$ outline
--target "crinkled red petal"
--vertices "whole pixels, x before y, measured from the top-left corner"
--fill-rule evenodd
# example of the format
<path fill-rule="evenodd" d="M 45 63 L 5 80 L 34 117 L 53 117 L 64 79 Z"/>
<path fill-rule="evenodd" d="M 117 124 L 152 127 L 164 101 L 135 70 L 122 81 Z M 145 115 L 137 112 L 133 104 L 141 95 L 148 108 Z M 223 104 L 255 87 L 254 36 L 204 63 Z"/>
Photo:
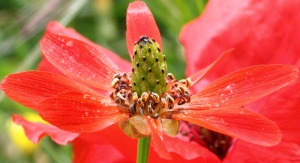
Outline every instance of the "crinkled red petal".
<path fill-rule="evenodd" d="M 172 138 L 164 135 L 163 139 L 166 146 L 173 160 L 168 160 L 161 158 L 159 154 L 156 151 L 153 146 L 150 147 L 149 156 L 149 162 L 156 162 L 177 163 L 186 162 L 187 160 L 192 163 L 200 162 L 204 160 L 208 160 L 212 163 L 220 163 L 220 160 L 212 153 L 197 144 L 195 144 L 188 142 L 184 142 L 176 138 Z M 131 162 L 135 162 L 136 160 L 137 143 L 137 139 L 131 138 L 124 134 L 117 125 L 112 125 L 100 131 L 93 133 L 81 133 L 79 137 L 81 139 L 87 144 L 92 144 L 96 143 L 100 144 L 104 144 L 108 143 L 121 153 L 122 153 L 125 158 Z M 174 146 L 174 144 L 178 144 L 178 146 Z M 186 148 L 181 148 L 184 146 Z M 80 153 L 80 151 L 77 152 Z M 96 157 L 98 156 L 93 156 Z"/>
<path fill-rule="evenodd" d="M 222 54 L 221 55 L 216 61 L 204 68 L 188 77 L 187 79 L 191 81 L 191 85 L 192 87 L 195 83 L 196 84 L 202 79 L 212 70 L 231 53 L 234 49 L 230 49 L 226 51 Z"/>
<path fill-rule="evenodd" d="M 41 138 L 47 135 L 49 135 L 53 141 L 57 143 L 62 145 L 66 145 L 68 142 L 72 141 L 79 135 L 78 133 L 74 133 L 62 130 L 54 126 L 46 124 L 44 124 L 36 122 L 30 122 L 26 120 L 21 116 L 17 115 L 13 115 L 13 120 L 16 124 L 21 125 L 24 129 L 26 135 L 28 139 L 32 141 L 34 143 L 38 143 Z"/>
<path fill-rule="evenodd" d="M 191 108 L 174 114 L 174 118 L 178 120 L 185 120 L 192 123 L 206 128 L 221 133 L 241 139 L 248 142 L 260 145 L 269 146 L 275 145 L 279 143 L 281 139 L 281 133 L 276 124 L 258 114 L 245 109 L 220 108 L 216 109 L 201 110 L 197 110 L 196 105 L 195 108 L 191 107 Z"/>
<path fill-rule="evenodd" d="M 243 106 L 255 101 L 279 89 L 284 87 L 293 81 L 298 78 L 298 71 L 297 67 L 293 66 L 285 65 L 256 65 L 258 66 L 253 66 L 236 71 L 220 78 L 216 80 L 211 83 L 198 93 L 192 96 L 191 102 L 186 105 L 187 108 L 190 105 L 194 106 L 198 105 L 198 109 L 212 108 L 229 107 L 233 108 Z"/>
<path fill-rule="evenodd" d="M 219 163 L 221 162 L 217 156 L 206 148 L 196 143 L 183 141 L 175 137 L 164 136 L 163 139 L 165 145 L 168 151 L 170 152 L 173 159 L 173 162 L 178 162 L 178 163 L 182 162 L 186 162 L 188 159 L 188 162 L 204 162 L 215 163 Z"/>
<path fill-rule="evenodd" d="M 121 153 L 123 154 L 126 159 L 132 162 L 136 161 L 137 141 L 139 139 L 134 139 L 129 137 L 122 132 L 118 125 L 112 125 L 102 130 L 92 133 L 81 133 L 80 135 L 80 139 L 84 140 L 87 144 L 91 144 L 96 143 L 102 144 L 103 142 L 107 142 L 111 145 Z"/>
<path fill-rule="evenodd" d="M 137 1 L 130 3 L 127 10 L 126 23 L 127 28 L 126 31 L 126 38 L 127 46 L 129 54 L 132 58 L 134 52 L 134 48 L 135 42 L 139 40 L 141 36 L 146 36 L 150 38 L 152 38 L 159 44 L 161 49 L 162 49 L 162 43 L 160 33 L 155 21 L 155 20 L 151 12 L 145 3 L 141 1 Z"/>
<path fill-rule="evenodd" d="M 38 111 L 41 117 L 50 123 L 64 130 L 75 132 L 93 132 L 98 131 L 118 122 L 125 119 L 129 117 L 128 113 L 122 112 L 118 106 L 110 99 L 104 98 L 102 95 L 89 93 L 90 92 L 77 92 L 73 91 L 75 92 L 70 92 L 61 94 L 55 97 L 49 98 L 43 101 L 38 105 L 39 109 Z"/>
<path fill-rule="evenodd" d="M 46 33 L 57 33 L 63 35 L 80 40 L 92 45 L 112 60 L 122 71 L 127 72 L 131 71 L 131 63 L 127 62 L 111 51 L 96 44 L 86 38 L 80 34 L 72 28 L 66 28 L 57 22 L 55 21 L 53 21 L 48 24 L 46 29 Z M 55 71 L 56 73 L 57 69 L 50 63 L 50 65 L 46 58 L 43 57 L 42 61 L 40 62 L 39 67 L 38 69 L 42 71 L 47 71 L 51 72 Z"/>
<path fill-rule="evenodd" d="M 46 72 L 36 71 L 26 71 L 28 72 L 23 72 L 9 75 L 4 78 L 1 83 L 0 87 L 5 93 L 8 97 L 16 101 L 21 104 L 33 109 L 38 110 L 37 106 L 39 102 L 40 102 L 48 98 L 56 96 L 61 93 L 71 91 L 77 91 L 88 92 L 93 93 L 94 91 L 78 83 L 63 76 Z"/>
<path fill-rule="evenodd" d="M 162 124 L 158 119 L 154 119 L 148 116 L 144 116 L 143 119 L 144 117 L 147 121 L 147 123 L 151 131 L 151 144 L 152 142 L 154 146 L 154 150 L 158 153 L 160 157 L 165 159 L 170 160 L 172 159 L 171 156 L 168 151 L 164 144 L 163 139 L 162 128 Z"/>
<path fill-rule="evenodd" d="M 86 43 L 66 36 L 55 34 L 49 34 L 51 33 L 45 35 L 41 41 L 41 48 L 43 53 L 47 59 L 52 64 L 67 76 L 84 84 L 98 89 L 106 91 L 111 89 L 110 83 L 113 75 L 119 72 L 119 68 L 105 55 L 101 53 L 98 49 Z"/>
<path fill-rule="evenodd" d="M 73 163 L 97 163 L 101 162 L 106 163 L 129 163 L 129 161 L 115 148 L 112 145 L 105 141 L 100 142 L 96 143 L 88 143 L 85 141 L 81 139 L 75 139 L 76 140 L 72 142 L 74 153 Z"/>

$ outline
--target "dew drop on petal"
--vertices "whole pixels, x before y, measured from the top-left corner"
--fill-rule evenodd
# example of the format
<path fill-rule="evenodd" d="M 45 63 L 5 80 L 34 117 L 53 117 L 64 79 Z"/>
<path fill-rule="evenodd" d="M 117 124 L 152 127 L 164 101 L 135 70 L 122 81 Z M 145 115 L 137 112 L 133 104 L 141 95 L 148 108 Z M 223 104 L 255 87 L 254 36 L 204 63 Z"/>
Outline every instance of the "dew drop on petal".
<path fill-rule="evenodd" d="M 73 41 L 69 41 L 65 44 L 70 47 L 73 45 Z"/>

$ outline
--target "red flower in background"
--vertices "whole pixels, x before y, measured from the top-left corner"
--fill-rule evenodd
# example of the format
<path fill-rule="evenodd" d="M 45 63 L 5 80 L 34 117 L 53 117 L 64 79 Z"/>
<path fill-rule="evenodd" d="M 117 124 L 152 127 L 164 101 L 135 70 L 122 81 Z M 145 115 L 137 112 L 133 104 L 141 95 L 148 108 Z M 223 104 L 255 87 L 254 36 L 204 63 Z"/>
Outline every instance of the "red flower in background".
<path fill-rule="evenodd" d="M 198 18 L 184 27 L 179 38 L 185 47 L 187 58 L 187 75 L 191 74 L 204 67 L 217 58 L 219 53 L 231 47 L 236 47 L 235 51 L 229 56 L 204 80 L 195 87 L 194 91 L 201 90 L 201 86 L 214 80 L 220 76 L 241 68 L 256 64 L 291 64 L 300 67 L 300 17 L 298 13 L 300 6 L 300 2 L 296 0 L 286 1 L 262 1 L 248 0 L 244 1 L 234 0 L 225 1 L 211 0 L 207 5 L 204 13 Z M 264 147 L 258 146 L 239 140 L 234 144 L 223 161 L 228 163 L 241 162 L 300 162 L 300 157 L 299 153 L 300 149 L 299 133 L 300 129 L 300 81 L 298 80 L 291 85 L 260 100 L 245 107 L 267 117 L 278 125 L 282 133 L 282 139 L 279 145 L 271 147 Z"/>
<path fill-rule="evenodd" d="M 220 123 L 215 121 L 221 119 L 205 119 L 207 118 L 211 118 L 215 116 L 225 120 L 225 123 L 232 121 L 235 125 L 239 125 L 239 123 L 244 126 L 243 122 L 237 122 L 233 117 L 240 114 L 240 110 L 244 114 L 248 114 L 242 118 L 250 118 L 246 123 L 250 122 L 252 117 L 259 117 L 255 114 L 246 110 L 241 109 L 237 111 L 235 109 L 229 110 L 225 107 L 228 106 L 235 107 L 235 105 L 240 106 L 247 104 L 252 101 L 251 97 L 256 99 L 277 88 L 281 87 L 279 83 L 284 84 L 291 79 L 280 78 L 283 80 L 281 81 L 273 80 L 276 76 L 279 78 L 286 74 L 282 71 L 277 72 L 273 70 L 273 74 L 271 69 L 278 68 L 278 70 L 282 70 L 286 69 L 288 72 L 294 68 L 284 67 L 279 65 L 275 66 L 264 66 L 248 69 L 235 73 L 235 76 L 227 76 L 213 83 L 214 85 L 209 86 L 196 95 L 194 100 L 187 108 L 196 105 L 211 108 L 211 107 L 222 108 L 215 111 L 209 111 L 202 110 L 198 113 L 190 110 L 191 114 L 185 115 L 186 120 L 191 121 L 230 135 L 234 135 L 246 140 L 254 142 L 255 141 L 253 133 L 244 130 L 245 133 L 241 135 L 238 133 L 232 133 L 230 126 L 228 126 L 220 130 L 220 128 L 212 127 L 209 125 L 220 125 Z M 66 53 L 68 58 L 64 58 L 64 51 L 54 51 L 60 48 L 55 47 L 63 44 L 66 46 L 73 46 L 78 43 L 77 41 L 64 36 L 52 35 L 46 35 L 45 37 L 54 43 L 43 42 L 42 45 L 47 47 L 46 56 L 51 59 L 51 63 L 55 63 L 62 62 L 62 65 L 56 64 L 55 66 L 64 72 L 65 75 L 89 86 L 98 88 L 97 83 L 92 80 L 96 78 L 98 82 L 102 81 L 107 84 L 107 76 L 111 75 L 117 71 L 101 71 L 101 77 L 97 77 L 98 73 L 94 74 L 88 71 L 92 69 L 93 66 L 103 63 L 109 63 L 109 60 L 103 58 L 98 62 L 91 61 L 98 58 L 95 56 L 84 57 L 84 60 L 80 55 L 81 62 L 75 58 L 80 56 L 73 55 L 71 56 L 67 54 L 71 52 L 75 53 L 81 50 L 81 55 L 85 56 L 87 51 L 92 51 L 97 54 L 98 49 L 105 54 L 109 54 L 115 57 L 111 58 L 117 63 L 124 64 L 124 68 L 128 68 L 128 64 L 121 61 L 114 55 L 109 52 L 103 52 L 106 50 L 98 46 L 93 47 L 87 44 L 76 46 L 80 48 L 76 49 L 66 48 Z M 70 95 L 72 95 L 72 102 L 78 102 L 76 106 L 80 106 L 84 99 L 78 100 L 79 96 L 75 93 L 67 94 L 60 94 L 66 91 L 83 91 L 88 94 L 91 93 L 95 98 L 95 91 L 85 88 L 73 81 L 54 74 L 44 73 L 42 78 L 38 79 L 37 76 L 40 77 L 39 72 L 34 72 L 31 77 L 25 76 L 17 76 L 12 81 L 16 83 L 9 83 L 13 85 L 18 85 L 19 90 L 22 86 L 22 90 L 16 94 L 13 93 L 9 95 L 11 97 L 27 106 L 37 110 L 43 116 L 49 116 L 38 107 L 37 104 L 44 99 L 51 97 L 50 100 L 45 100 L 47 104 L 51 105 L 53 103 L 65 98 L 66 100 L 70 99 Z M 135 160 L 135 155 L 136 147 L 130 147 L 131 150 L 128 150 L 128 146 L 131 146 L 137 142 L 125 136 L 117 130 L 115 125 L 108 128 L 93 134 L 89 134 L 81 133 L 74 142 L 75 156 L 75 161 L 80 162 L 91 162 L 100 151 L 105 148 L 111 148 L 112 152 L 118 156 L 118 159 L 111 161 L 117 161 L 125 158 L 130 161 Z M 167 147 L 169 152 L 173 152 L 172 157 L 176 160 L 183 160 L 178 154 L 182 155 L 184 158 L 189 159 L 197 158 L 197 160 L 204 160 L 217 161 L 217 158 L 205 149 L 189 143 L 179 141 L 175 138 L 164 137 L 164 141 Z M 132 26 L 127 25 L 129 29 L 127 32 L 127 43 L 130 54 L 130 47 L 141 35 L 145 35 L 145 33 L 133 33 L 139 31 L 146 26 L 139 26 L 139 22 L 135 18 L 135 14 L 139 14 L 140 10 L 133 10 L 139 7 L 145 7 L 145 6 L 132 5 L 132 10 L 129 9 L 128 14 L 129 19 L 127 23 L 134 25 Z M 259 89 L 255 90 L 247 89 L 246 86 L 250 86 L 254 84 L 249 81 L 244 82 L 241 78 L 263 75 L 268 76 L 270 72 L 271 76 L 263 82 L 269 82 L 270 80 L 274 81 L 269 83 L 259 83 L 264 85 L 258 85 Z M 145 27 L 151 27 L 145 31 L 151 31 L 147 35 L 154 38 L 159 42 L 160 37 L 157 38 L 158 31 L 153 18 L 146 6 L 146 12 L 142 12 L 142 16 L 145 16 L 146 21 L 150 16 L 150 24 Z M 29 79 L 37 79 L 42 82 L 48 81 L 50 83 L 40 83 L 44 86 L 45 90 L 51 86 L 55 86 L 46 91 L 41 93 L 40 87 L 38 90 L 35 86 L 23 85 L 19 84 L 20 79 L 26 81 Z M 48 28 L 51 30 L 58 30 L 61 34 L 76 38 L 77 37 L 82 40 L 87 41 L 74 31 L 64 29 L 55 23 L 52 23 L 53 26 Z M 219 88 L 227 88 L 227 86 L 231 86 L 233 88 L 219 93 L 225 93 L 226 97 L 234 99 L 228 104 L 217 103 L 221 100 L 215 95 Z M 195 83 L 203 77 L 215 64 L 213 64 L 204 69 L 204 75 L 202 76 L 197 73 L 191 76 L 192 83 Z M 278 141 L 278 137 L 274 138 L 274 140 L 269 139 L 272 135 L 265 134 L 266 138 L 258 139 L 258 144 L 267 143 L 274 144 Z M 111 120 L 112 117 L 104 117 L 109 119 L 103 119 L 103 124 L 99 125 L 100 121 L 97 120 L 96 127 L 98 124 L 99 128 L 90 128 L 88 123 L 85 129 L 90 129 L 90 131 L 95 131 L 102 128 L 104 124 L 108 125 L 115 122 L 105 122 L 105 120 Z M 49 62 L 44 58 L 40 66 L 40 70 L 45 70 L 52 71 L 55 69 L 49 67 Z M 53 121 L 58 126 L 69 130 L 73 130 L 73 126 L 64 126 L 62 125 L 66 119 L 58 120 Z M 27 97 L 20 99 L 18 95 L 23 94 L 31 93 L 35 94 L 35 100 L 25 98 L 30 98 L 32 97 Z M 206 97 L 210 100 L 210 104 L 219 105 L 217 106 L 206 106 L 202 104 L 208 101 L 205 99 L 200 99 L 196 97 Z M 160 160 L 156 153 L 151 149 L 151 161 Z M 81 106 L 93 105 L 93 101 L 87 100 L 85 104 Z M 73 133 L 69 133 L 66 137 L 69 141 L 75 138 L 70 138 Z M 248 125 L 248 127 L 252 126 L 254 130 L 258 130 L 256 124 Z M 182 145 L 192 150 L 190 151 L 182 150 Z M 100 89 L 104 90 L 108 89 L 108 86 L 102 85 Z M 84 117 L 84 113 L 91 113 L 84 110 L 79 110 L 84 112 L 79 114 Z M 274 84 L 274 82 L 277 82 L 271 90 L 268 89 L 270 85 Z M 79 121 L 79 125 L 84 125 L 87 121 Z M 126 117 L 126 115 L 118 114 L 120 119 Z M 253 73 L 253 76 L 242 73 L 244 72 Z M 203 116 L 201 122 L 195 118 Z M 242 91 L 250 91 L 248 96 Z M 57 80 L 57 78 L 59 83 L 50 80 L 51 78 Z M 183 117 L 183 114 L 177 114 L 178 118 Z M 110 67 L 110 70 L 116 70 L 116 67 Z M 244 131 L 240 129 L 233 132 L 242 132 Z M 240 94 L 242 98 L 233 97 Z M 89 67 L 89 69 L 84 69 L 83 65 Z M 242 97 L 250 97 L 250 99 L 243 99 Z M 99 99 L 101 100 L 103 96 L 98 95 Z M 70 112 L 77 114 L 74 109 Z M 232 91 L 236 93 L 231 97 Z M 222 114 L 227 111 L 227 116 Z M 78 63 L 73 62 L 74 57 L 77 62 Z M 267 92 L 261 93 L 262 89 Z M 236 88 L 242 88 L 245 90 L 240 90 Z M 112 112 L 111 108 L 106 110 Z M 274 129 L 270 128 L 270 131 L 275 131 Z M 96 114 L 93 114 L 100 116 L 103 114 Z M 15 117 L 15 121 L 20 118 Z M 84 149 L 80 148 L 84 144 Z M 55 98 L 57 99 L 55 101 L 51 100 Z M 263 70 L 265 70 L 265 74 L 263 74 Z M 177 148 L 174 144 L 178 144 Z M 100 159 L 98 155 L 96 159 Z M 139 2 L 137 4 L 144 4 Z M 95 44 L 89 42 L 91 45 Z M 62 118 L 61 116 L 55 118 Z M 75 73 L 72 72 L 76 69 Z M 263 119 L 260 120 L 267 122 Z M 130 18 L 134 18 L 131 21 Z M 69 62 L 66 64 L 63 62 Z M 86 63 L 90 63 L 87 66 Z M 61 72 L 57 71 L 55 72 L 59 73 Z M 232 80 L 233 77 L 236 80 Z M 219 84 L 219 87 L 215 86 Z M 56 98 L 57 94 L 59 98 Z M 111 146 L 114 146 L 116 150 Z M 231 85 L 227 84 L 234 83 Z M 15 89 L 11 87 L 10 89 Z"/>

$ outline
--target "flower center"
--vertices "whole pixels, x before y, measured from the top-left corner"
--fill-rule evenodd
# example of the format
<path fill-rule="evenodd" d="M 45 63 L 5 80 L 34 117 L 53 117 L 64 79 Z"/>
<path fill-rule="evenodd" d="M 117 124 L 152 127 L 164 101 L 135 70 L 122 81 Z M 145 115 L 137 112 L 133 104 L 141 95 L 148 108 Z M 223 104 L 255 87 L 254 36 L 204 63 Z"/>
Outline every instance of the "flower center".
<path fill-rule="evenodd" d="M 144 137 L 148 135 L 148 130 L 144 131 L 139 126 L 143 122 L 142 116 L 150 116 L 155 119 L 160 118 L 163 124 L 163 128 L 166 133 L 171 136 L 177 135 L 179 126 L 178 121 L 172 119 L 172 112 L 168 112 L 178 105 L 182 105 L 186 103 L 190 102 L 190 93 L 188 89 L 191 85 L 191 81 L 188 79 L 176 80 L 173 74 L 170 73 L 166 74 L 167 70 L 167 66 L 165 58 L 155 40 L 143 36 L 135 43 L 132 65 L 132 72 L 115 74 L 112 81 L 111 85 L 114 91 L 110 92 L 110 98 L 122 109 L 129 114 L 129 119 L 119 123 L 120 128 L 129 136 L 136 138 Z M 227 136 L 217 133 L 195 125 L 189 124 L 188 130 L 182 128 L 182 124 L 187 124 L 187 122 L 181 122 L 181 127 L 179 133 L 183 136 L 187 136 L 191 139 L 188 141 L 195 141 L 209 149 L 221 158 L 223 158 L 231 144 L 231 138 Z M 137 126 L 134 124 L 140 124 Z M 146 124 L 144 127 L 147 128 Z"/>
<path fill-rule="evenodd" d="M 195 125 L 188 122 L 182 121 L 179 128 L 179 133 L 180 137 L 184 137 L 185 140 L 195 142 L 204 147 L 205 147 L 218 156 L 221 160 L 224 159 L 228 151 L 232 144 L 232 137 L 216 132 L 207 129 L 200 126 Z"/>
<path fill-rule="evenodd" d="M 119 123 L 120 128 L 130 137 L 138 138 L 147 136 L 151 134 L 143 116 L 149 116 L 155 119 L 159 118 L 162 123 L 164 132 L 171 136 L 175 136 L 178 132 L 178 121 L 172 119 L 172 112 L 169 111 L 178 105 L 182 105 L 190 101 L 190 95 L 188 88 L 191 84 L 190 80 L 184 79 L 179 81 L 170 73 L 167 74 L 167 66 L 165 57 L 162 53 L 158 44 L 155 40 L 149 38 L 143 35 L 135 44 L 132 62 L 132 72 L 115 74 L 112 81 L 111 85 L 115 90 L 110 93 L 110 98 L 122 109 L 129 114 L 129 118 Z"/>
<path fill-rule="evenodd" d="M 118 104 L 120 108 L 124 109 L 125 111 L 130 113 L 130 116 L 140 115 L 143 116 L 148 115 L 154 118 L 158 118 L 160 113 L 174 108 L 174 104 L 182 105 L 190 101 L 190 94 L 187 87 L 191 84 L 189 81 L 185 79 L 179 81 L 175 79 L 175 77 L 169 72 L 166 79 L 166 84 L 167 92 L 164 92 L 160 95 L 154 92 L 143 92 L 139 96 L 132 88 L 132 73 L 121 73 L 119 74 L 115 74 L 112 81 L 111 85 L 115 90 L 110 93 L 110 98 Z"/>
<path fill-rule="evenodd" d="M 167 70 L 167 66 L 165 56 L 161 51 L 159 46 L 156 41 L 145 36 L 142 36 L 135 44 L 132 62 L 132 72 L 126 73 L 114 74 L 111 86 L 116 90 L 110 93 L 111 99 L 115 101 L 120 107 L 129 112 L 131 116 L 138 115 L 144 116 L 148 115 L 154 118 L 158 118 L 160 113 L 174 108 L 174 104 L 182 105 L 183 104 L 190 101 L 190 97 L 188 89 L 190 82 L 184 79 L 180 81 L 176 80 L 174 76 L 169 72 L 166 76 Z"/>

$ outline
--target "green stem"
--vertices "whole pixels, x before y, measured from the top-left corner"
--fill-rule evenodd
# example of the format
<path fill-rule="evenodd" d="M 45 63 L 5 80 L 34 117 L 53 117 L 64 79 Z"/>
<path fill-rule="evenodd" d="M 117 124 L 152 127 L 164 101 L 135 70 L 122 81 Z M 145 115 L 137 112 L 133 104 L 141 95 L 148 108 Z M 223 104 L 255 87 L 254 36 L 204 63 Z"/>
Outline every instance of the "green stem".
<path fill-rule="evenodd" d="M 150 146 L 150 139 L 151 137 L 149 136 L 145 138 L 139 138 L 138 142 L 137 161 L 135 162 L 140 163 L 148 163 L 149 148 Z"/>

